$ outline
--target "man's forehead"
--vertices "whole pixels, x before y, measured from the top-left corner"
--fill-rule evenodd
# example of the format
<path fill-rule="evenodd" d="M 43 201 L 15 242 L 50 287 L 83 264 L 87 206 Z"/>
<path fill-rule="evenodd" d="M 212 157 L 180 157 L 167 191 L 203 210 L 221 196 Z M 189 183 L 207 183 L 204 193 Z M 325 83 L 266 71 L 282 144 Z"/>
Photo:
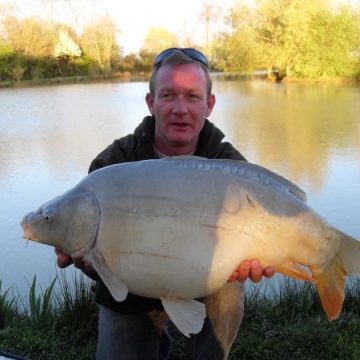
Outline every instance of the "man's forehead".
<path fill-rule="evenodd" d="M 203 69 L 195 64 L 189 63 L 191 64 L 183 64 L 179 65 L 171 66 L 167 64 L 160 68 L 155 79 L 156 87 L 160 87 L 162 88 L 178 86 L 202 89 L 207 86 L 207 79 Z"/>

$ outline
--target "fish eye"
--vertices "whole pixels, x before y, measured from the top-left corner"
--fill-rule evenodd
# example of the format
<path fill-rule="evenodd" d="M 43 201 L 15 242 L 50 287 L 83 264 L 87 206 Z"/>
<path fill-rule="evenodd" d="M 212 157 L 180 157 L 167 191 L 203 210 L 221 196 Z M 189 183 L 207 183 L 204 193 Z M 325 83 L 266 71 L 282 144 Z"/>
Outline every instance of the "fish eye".
<path fill-rule="evenodd" d="M 43 220 L 48 223 L 52 221 L 53 219 L 53 213 L 51 212 L 47 212 L 43 214 Z"/>

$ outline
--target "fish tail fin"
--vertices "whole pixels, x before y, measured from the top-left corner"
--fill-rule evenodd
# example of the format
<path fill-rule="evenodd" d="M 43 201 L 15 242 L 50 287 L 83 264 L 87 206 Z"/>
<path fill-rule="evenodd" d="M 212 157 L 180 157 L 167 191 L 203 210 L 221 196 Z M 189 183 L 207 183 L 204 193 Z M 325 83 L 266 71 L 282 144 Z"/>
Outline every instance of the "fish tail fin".
<path fill-rule="evenodd" d="M 345 267 L 346 275 L 353 275 L 360 274 L 360 241 L 357 240 L 346 234 L 342 232 L 337 230 L 337 233 L 341 240 L 338 255 Z"/>
<path fill-rule="evenodd" d="M 314 277 L 317 282 L 316 286 L 320 296 L 323 308 L 329 320 L 330 321 L 338 318 L 341 311 L 344 298 L 345 286 L 345 276 L 350 275 L 354 275 L 360 273 L 360 242 L 340 231 L 335 230 L 335 234 L 340 237 L 340 245 L 339 250 L 333 262 L 322 273 L 317 273 L 316 269 L 312 269 L 313 271 Z"/>

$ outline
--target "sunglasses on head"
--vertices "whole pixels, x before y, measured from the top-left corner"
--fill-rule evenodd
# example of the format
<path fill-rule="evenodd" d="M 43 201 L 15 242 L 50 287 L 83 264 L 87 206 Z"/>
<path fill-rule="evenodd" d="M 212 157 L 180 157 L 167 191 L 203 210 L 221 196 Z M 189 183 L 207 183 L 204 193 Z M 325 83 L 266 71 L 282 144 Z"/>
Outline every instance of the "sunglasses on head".
<path fill-rule="evenodd" d="M 184 53 L 186 55 L 193 60 L 200 62 L 208 68 L 208 62 L 205 56 L 200 52 L 195 49 L 191 48 L 169 48 L 160 53 L 155 59 L 154 63 L 153 68 L 155 68 L 160 65 L 163 61 L 173 53 L 176 51 L 180 51 Z"/>

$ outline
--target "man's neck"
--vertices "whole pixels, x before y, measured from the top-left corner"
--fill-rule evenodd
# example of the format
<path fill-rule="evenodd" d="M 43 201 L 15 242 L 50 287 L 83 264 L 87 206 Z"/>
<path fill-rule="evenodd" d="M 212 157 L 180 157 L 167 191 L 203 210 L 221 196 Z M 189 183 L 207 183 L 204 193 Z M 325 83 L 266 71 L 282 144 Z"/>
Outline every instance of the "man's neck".
<path fill-rule="evenodd" d="M 189 152 L 185 151 L 185 149 L 180 149 L 184 151 L 172 151 L 165 153 L 161 151 L 153 144 L 153 147 L 156 154 L 159 158 L 169 157 L 170 156 L 189 155 L 193 155 L 195 151 L 196 150 L 189 150 Z"/>
<path fill-rule="evenodd" d="M 196 149 L 196 142 L 187 143 L 186 145 L 178 144 L 172 144 L 163 140 L 164 139 L 158 138 L 155 133 L 155 135 L 153 145 L 154 147 L 157 151 L 165 156 L 170 156 L 189 155 L 194 154 L 194 153 Z"/>

